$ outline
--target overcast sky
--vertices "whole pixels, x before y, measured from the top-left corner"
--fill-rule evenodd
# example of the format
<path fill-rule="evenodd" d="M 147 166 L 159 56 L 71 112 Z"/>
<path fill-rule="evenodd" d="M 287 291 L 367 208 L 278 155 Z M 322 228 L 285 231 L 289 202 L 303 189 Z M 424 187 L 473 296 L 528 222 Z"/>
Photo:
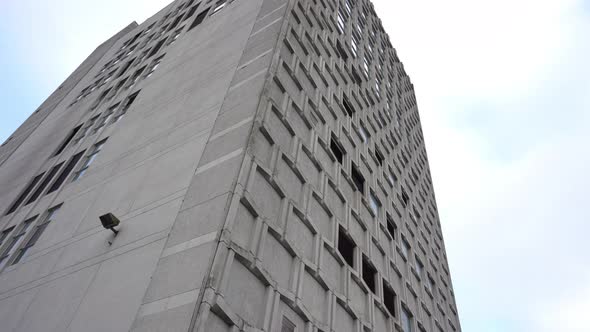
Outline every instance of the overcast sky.
<path fill-rule="evenodd" d="M 462 326 L 465 332 L 567 332 L 590 331 L 590 214 L 589 210 L 590 162 L 590 2 L 575 0 L 425 1 L 374 0 L 377 11 L 415 86 Z M 170 2 L 155 0 L 110 0 L 92 1 L 70 0 L 0 0 L 0 141 L 4 141 L 79 64 L 97 45 L 134 20 L 141 22 Z"/>

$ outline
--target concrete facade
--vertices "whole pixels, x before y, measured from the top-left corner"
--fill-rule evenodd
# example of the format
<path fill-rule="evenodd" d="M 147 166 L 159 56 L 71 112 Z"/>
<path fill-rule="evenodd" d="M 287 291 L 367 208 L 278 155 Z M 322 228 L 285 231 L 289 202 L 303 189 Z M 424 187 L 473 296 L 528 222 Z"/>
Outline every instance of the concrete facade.
<path fill-rule="evenodd" d="M 459 322 L 413 88 L 369 0 L 177 0 L 140 25 L 132 24 L 100 46 L 0 148 L 0 331 L 232 331 L 330 332 L 461 331 Z M 121 220 L 117 235 L 102 227 L 98 217 L 111 212 Z"/>

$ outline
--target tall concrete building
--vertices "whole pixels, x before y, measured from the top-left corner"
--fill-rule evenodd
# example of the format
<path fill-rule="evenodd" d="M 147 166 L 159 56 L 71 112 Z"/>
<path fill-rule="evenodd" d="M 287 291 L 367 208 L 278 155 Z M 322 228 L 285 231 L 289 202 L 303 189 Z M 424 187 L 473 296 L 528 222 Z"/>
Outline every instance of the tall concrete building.
<path fill-rule="evenodd" d="M 458 317 L 413 87 L 369 0 L 177 0 L 140 25 L 133 23 L 97 48 L 0 148 L 0 332 L 72 331 L 327 332 L 461 331 Z"/>

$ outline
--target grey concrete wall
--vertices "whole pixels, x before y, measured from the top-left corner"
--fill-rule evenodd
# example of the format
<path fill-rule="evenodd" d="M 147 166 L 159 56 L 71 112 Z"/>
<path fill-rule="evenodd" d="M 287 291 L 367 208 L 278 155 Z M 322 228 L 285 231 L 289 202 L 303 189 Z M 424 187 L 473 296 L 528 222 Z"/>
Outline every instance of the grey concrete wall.
<path fill-rule="evenodd" d="M 460 329 L 412 85 L 368 1 L 256 0 L 232 0 L 216 12 L 218 0 L 175 1 L 138 27 L 126 29 L 87 63 L 66 92 L 46 102 L 54 108 L 8 152 L 0 169 L 0 231 L 23 225 L 23 221 L 37 215 L 33 226 L 39 225 L 49 208 L 62 204 L 59 211 L 23 261 L 0 267 L 0 319 L 2 331 L 291 331 L 282 325 L 289 320 L 295 331 L 318 332 L 336 331 L 375 332 L 405 330 L 400 312 L 407 310 L 413 331 L 452 331 Z M 79 151 L 89 152 L 102 140 L 109 139 L 82 178 L 72 182 L 73 174 L 56 192 L 44 193 L 30 204 L 22 203 L 14 213 L 5 213 L 33 177 L 71 159 Z M 89 130 L 57 156 L 53 153 L 70 130 L 79 125 Z M 97 217 L 112 211 L 122 222 L 118 236 L 102 228 Z M 338 248 L 347 236 L 355 245 L 351 265 Z M 120 121 L 114 122 L 128 97 L 140 93 Z M 368 265 L 375 270 L 374 289 L 362 277 Z M 362 191 L 355 186 L 353 168 L 365 177 Z M 197 15 L 210 8 L 202 23 L 189 31 Z M 113 110 L 112 118 L 101 127 L 90 119 L 106 117 Z M 330 146 L 336 143 L 344 153 L 341 162 Z M 338 31 L 338 12 L 345 14 L 343 31 Z M 128 87 L 136 71 L 146 66 L 136 83 Z M 117 91 L 97 102 L 106 90 L 121 86 Z M 157 59 L 162 62 L 150 76 L 145 76 Z M 19 247 L 32 237 L 32 226 Z M 0 244 L 0 254 L 7 248 L 7 240 Z M 151 52 L 161 41 L 165 41 L 157 52 Z"/>
<path fill-rule="evenodd" d="M 23 220 L 36 215 L 40 221 L 50 207 L 61 204 L 61 208 L 40 239 L 20 263 L 4 267 L 0 275 L 0 318 L 3 331 L 96 331 L 162 330 L 149 323 L 162 324 L 161 316 L 173 315 L 176 319 L 166 330 L 187 330 L 189 326 L 202 279 L 214 247 L 215 237 L 202 238 L 205 220 L 194 223 L 195 214 L 189 213 L 201 203 L 187 192 L 196 180 L 192 181 L 198 166 L 223 161 L 206 147 L 225 139 L 223 133 L 237 124 L 231 117 L 222 118 L 223 106 L 236 108 L 243 97 L 258 99 L 258 95 L 247 95 L 251 76 L 261 70 L 260 64 L 241 62 L 250 51 L 251 60 L 259 54 L 246 46 L 261 7 L 261 1 L 238 1 L 207 17 L 202 24 L 189 31 L 188 27 L 200 11 L 211 4 L 204 2 L 192 17 L 160 35 L 106 71 L 117 67 L 182 28 L 180 37 L 153 56 L 133 66 L 131 73 L 165 53 L 162 63 L 150 77 L 141 79 L 130 89 L 121 91 L 95 108 L 91 107 L 101 93 L 127 76 L 116 77 L 76 103 L 72 104 L 82 90 L 105 75 L 100 69 L 120 54 L 123 43 L 155 22 L 162 22 L 166 14 L 172 14 L 166 21 L 151 29 L 157 33 L 189 9 L 176 10 L 184 1 L 177 1 L 133 30 L 111 46 L 89 71 L 25 140 L 0 169 L 0 181 L 4 190 L 0 205 L 4 213 L 31 178 L 83 150 L 89 151 L 95 143 L 109 138 L 102 151 L 83 177 L 74 182 L 69 178 L 59 191 L 42 196 L 30 205 L 22 204 L 16 212 L 1 217 L 0 224 L 3 230 L 22 224 Z M 70 145 L 60 156 L 51 156 L 70 129 L 99 114 L 104 114 L 112 106 L 136 91 L 142 91 L 121 121 L 106 125 L 95 133 L 91 129 L 79 143 Z M 100 227 L 98 216 L 111 211 L 120 218 L 122 223 L 118 237 Z M 188 220 L 194 222 L 183 235 L 177 233 Z M 189 308 L 184 316 L 177 314 L 178 307 Z M 153 309 L 163 304 L 171 310 Z M 245 134 L 241 141 L 248 142 Z M 257 66 L 256 72 L 248 72 Z"/>
<path fill-rule="evenodd" d="M 283 322 L 299 331 L 407 331 L 401 312 L 408 312 L 411 331 L 455 331 L 460 329 L 421 132 L 413 87 L 368 2 L 348 2 L 351 10 L 342 33 L 337 29 L 338 11 L 346 11 L 345 2 L 300 0 L 286 2 L 286 12 L 271 65 L 270 76 L 266 79 L 246 151 L 241 164 L 236 161 L 231 173 L 240 172 L 232 195 L 222 198 L 228 209 L 212 268 L 206 280 L 204 297 L 196 317 L 195 331 L 291 331 Z M 338 248 L 343 233 L 355 243 L 353 264 L 348 264 Z M 351 37 L 360 16 L 366 22 L 357 45 L 357 56 L 352 54 Z M 357 168 L 365 180 L 363 191 L 356 189 L 352 177 L 353 166 Z M 362 277 L 367 265 L 375 269 L 374 290 Z M 346 153 L 340 163 L 329 146 L 334 139 Z M 345 95 L 356 112 L 349 116 L 343 101 Z M 199 183 L 206 187 L 213 182 L 215 171 L 211 171 L 211 176 Z M 369 58 L 368 75 L 363 77 L 364 58 Z M 396 229 L 390 232 L 387 227 L 388 219 Z M 360 127 L 370 137 L 365 141 L 362 137 Z M 393 308 L 387 308 L 386 297 L 393 303 Z M 372 207 L 373 197 L 379 203 L 376 209 Z M 198 197 L 203 189 L 197 188 Z"/>

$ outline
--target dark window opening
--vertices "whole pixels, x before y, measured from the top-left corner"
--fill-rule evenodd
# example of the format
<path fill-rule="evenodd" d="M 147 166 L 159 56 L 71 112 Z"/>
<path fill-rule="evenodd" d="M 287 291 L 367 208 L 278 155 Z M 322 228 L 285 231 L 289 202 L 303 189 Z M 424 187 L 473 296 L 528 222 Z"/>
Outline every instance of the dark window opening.
<path fill-rule="evenodd" d="M 93 109 L 94 109 L 100 105 L 100 104 L 109 93 L 112 89 L 113 88 L 109 88 L 102 93 L 100 95 L 91 107 Z"/>
<path fill-rule="evenodd" d="M 128 46 L 132 44 L 142 35 L 143 31 L 137 34 L 130 40 L 123 45 Z"/>
<path fill-rule="evenodd" d="M 345 234 L 345 232 L 341 229 L 339 230 L 338 245 L 338 250 L 346 262 L 350 267 L 354 267 L 354 251 L 356 246 L 351 238 Z"/>
<path fill-rule="evenodd" d="M 348 115 L 352 117 L 355 112 L 355 111 L 347 97 L 344 97 L 343 100 L 343 105 Z"/>
<path fill-rule="evenodd" d="M 72 130 L 70 133 L 62 143 L 54 154 L 53 156 L 56 156 L 62 153 L 71 141 L 81 128 L 82 126 L 82 124 Z"/>
<path fill-rule="evenodd" d="M 4 241 L 12 231 L 14 228 L 14 226 L 13 226 L 9 228 L 4 230 L 0 233 L 0 247 L 4 242 Z"/>
<path fill-rule="evenodd" d="M 6 213 L 6 215 L 13 213 L 21 204 L 33 189 L 36 185 L 42 178 L 44 176 L 45 172 L 44 172 L 40 174 L 34 177 L 34 178 L 12 205 Z"/>
<path fill-rule="evenodd" d="M 344 150 L 340 145 L 334 138 L 331 139 L 330 148 L 336 159 L 341 165 L 343 162 L 344 154 L 345 154 Z"/>
<path fill-rule="evenodd" d="M 26 220 L 20 225 L 18 227 L 15 231 L 10 240 L 5 247 L 3 252 L 0 253 L 0 267 L 3 267 L 5 263 L 9 261 L 10 257 L 26 235 L 28 230 L 35 220 L 36 220 L 37 216 L 32 217 Z"/>
<path fill-rule="evenodd" d="M 148 56 L 148 58 L 154 56 L 161 48 L 164 44 L 166 40 L 166 38 L 164 38 L 158 42 L 154 47 Z"/>
<path fill-rule="evenodd" d="M 375 155 L 377 159 L 380 166 L 384 166 L 383 165 L 385 159 L 383 155 L 377 147 L 375 147 Z"/>
<path fill-rule="evenodd" d="M 365 282 L 369 288 L 373 293 L 377 293 L 376 292 L 375 280 L 377 272 L 376 270 L 371 264 L 366 257 L 363 256 L 362 277 Z"/>
<path fill-rule="evenodd" d="M 353 165 L 352 167 L 351 174 L 352 179 L 356 187 L 360 192 L 364 194 L 364 186 L 365 180 L 363 176 L 357 168 Z"/>
<path fill-rule="evenodd" d="M 396 295 L 392 288 L 390 287 L 384 282 L 383 293 L 383 298 L 385 306 L 389 313 L 394 317 L 396 316 L 395 306 L 396 300 Z"/>
<path fill-rule="evenodd" d="M 123 105 L 123 110 L 128 110 L 133 103 L 137 97 L 139 93 L 139 91 L 129 96 L 128 97 L 124 106 Z"/>
<path fill-rule="evenodd" d="M 282 332 L 294 332 L 296 327 L 288 318 L 284 317 L 282 318 L 281 331 Z"/>
<path fill-rule="evenodd" d="M 403 188 L 402 189 L 402 201 L 405 208 L 409 202 L 409 197 Z"/>
<path fill-rule="evenodd" d="M 342 46 L 339 40 L 336 45 L 337 50 L 342 59 L 346 61 L 348 58 L 348 56 L 346 52 Z"/>
<path fill-rule="evenodd" d="M 27 254 L 30 248 L 34 246 L 42 235 L 45 230 L 51 221 L 56 212 L 60 209 L 61 205 L 52 208 L 48 211 L 44 221 L 37 225 L 31 236 L 23 247 L 19 249 L 12 262 L 11 265 L 14 265 L 21 261 Z"/>
<path fill-rule="evenodd" d="M 139 93 L 142 90 L 140 90 L 127 97 L 121 109 L 118 114 L 117 114 L 113 120 L 113 124 L 119 121 L 124 117 L 131 106 L 137 97 Z"/>
<path fill-rule="evenodd" d="M 135 58 L 127 62 L 117 76 L 117 78 L 122 76 L 122 75 L 126 73 L 126 71 L 130 68 L 131 64 L 135 61 Z"/>
<path fill-rule="evenodd" d="M 387 229 L 391 237 L 395 240 L 396 236 L 395 237 L 396 231 L 396 227 L 393 221 L 389 218 L 387 218 Z"/>
<path fill-rule="evenodd" d="M 190 8 L 184 17 L 183 20 L 184 21 L 188 20 L 189 18 L 193 16 L 195 12 L 198 8 L 200 4 L 199 2 L 198 4 L 197 4 Z"/>
<path fill-rule="evenodd" d="M 83 151 L 72 157 L 72 158 L 68 163 L 64 169 L 62 171 L 56 180 L 52 185 L 48 191 L 47 194 L 51 193 L 57 190 L 63 183 L 69 175 L 77 163 L 82 157 L 85 151 Z"/>
<path fill-rule="evenodd" d="M 173 22 L 170 26 L 169 25 L 168 31 L 170 31 L 176 27 L 178 26 L 178 25 L 181 21 L 182 17 L 180 16 L 178 17 Z"/>
<path fill-rule="evenodd" d="M 356 83 L 360 85 L 362 83 L 362 79 L 355 68 L 353 66 L 352 71 L 352 75 Z"/>
<path fill-rule="evenodd" d="M 38 197 L 40 197 L 43 191 L 53 178 L 59 170 L 63 164 L 63 162 L 53 167 L 43 181 L 31 196 L 28 200 L 25 205 L 27 205 L 37 200 Z"/>
<path fill-rule="evenodd" d="M 207 16 L 209 9 L 208 7 L 207 9 L 202 12 L 199 14 L 197 16 L 189 28 L 188 31 L 192 30 L 195 27 L 202 23 L 206 16 Z"/>

